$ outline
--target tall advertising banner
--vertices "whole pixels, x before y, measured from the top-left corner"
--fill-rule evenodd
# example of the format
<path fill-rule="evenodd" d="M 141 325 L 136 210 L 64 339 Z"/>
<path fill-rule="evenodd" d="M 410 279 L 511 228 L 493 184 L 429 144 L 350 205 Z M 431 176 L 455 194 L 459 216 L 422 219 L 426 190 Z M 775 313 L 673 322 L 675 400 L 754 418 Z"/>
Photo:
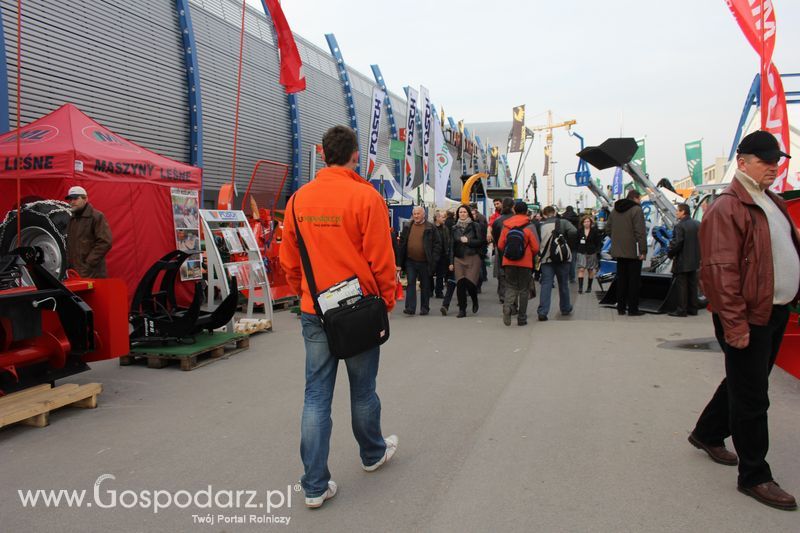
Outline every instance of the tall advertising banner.
<path fill-rule="evenodd" d="M 525 105 L 521 105 L 513 108 L 513 120 L 511 134 L 511 141 L 509 151 L 511 153 L 524 151 L 525 143 Z"/>
<path fill-rule="evenodd" d="M 497 176 L 498 172 L 498 165 L 499 149 L 495 146 L 491 146 L 490 152 L 489 174 L 492 176 Z"/>
<path fill-rule="evenodd" d="M 703 176 L 702 172 L 703 168 L 702 161 L 702 140 L 695 141 L 685 144 L 685 151 L 688 170 L 694 185 L 700 185 L 703 181 Z"/>
<path fill-rule="evenodd" d="M 433 119 L 433 111 L 428 89 L 420 85 L 420 102 L 422 106 L 422 143 L 423 177 L 423 184 L 430 182 L 429 167 L 432 137 L 431 130 Z"/>
<path fill-rule="evenodd" d="M 436 205 L 445 206 L 447 185 L 450 179 L 450 174 L 453 162 L 452 157 L 446 144 L 441 126 L 439 122 L 434 120 L 432 125 L 433 127 L 433 141 L 435 178 L 435 201 Z"/>
<path fill-rule="evenodd" d="M 383 105 L 386 95 L 380 88 L 374 87 L 373 92 L 371 114 L 369 139 L 367 159 L 368 161 L 366 178 L 369 180 L 375 171 L 376 166 L 378 145 L 380 121 L 382 112 Z"/>
<path fill-rule="evenodd" d="M 415 169 L 415 156 L 413 144 L 416 128 L 417 111 L 418 93 L 416 89 L 408 86 L 407 99 L 407 107 L 406 114 L 407 118 L 406 127 L 406 134 L 405 157 L 403 184 L 404 189 L 410 189 L 414 179 Z"/>
<path fill-rule="evenodd" d="M 640 139 L 636 141 L 638 147 L 633 157 L 631 163 L 635 164 L 640 167 L 642 173 L 647 174 L 646 163 L 645 139 Z M 637 191 L 643 194 L 645 193 L 644 189 L 638 186 L 634 180 L 633 186 Z"/>
<path fill-rule="evenodd" d="M 615 199 L 621 196 L 623 192 L 623 169 L 620 167 L 616 167 L 613 179 L 612 186 L 612 194 Z"/>
<path fill-rule="evenodd" d="M 776 33 L 776 16 L 771 0 L 726 0 L 728 6 L 748 41 L 760 57 L 761 89 L 761 129 L 771 132 L 778 140 L 782 151 L 790 154 L 789 125 L 785 94 L 779 72 L 772 62 Z M 793 189 L 792 184 L 787 183 L 788 167 L 788 159 L 783 157 L 778 170 L 778 176 L 771 189 L 777 192 Z"/>

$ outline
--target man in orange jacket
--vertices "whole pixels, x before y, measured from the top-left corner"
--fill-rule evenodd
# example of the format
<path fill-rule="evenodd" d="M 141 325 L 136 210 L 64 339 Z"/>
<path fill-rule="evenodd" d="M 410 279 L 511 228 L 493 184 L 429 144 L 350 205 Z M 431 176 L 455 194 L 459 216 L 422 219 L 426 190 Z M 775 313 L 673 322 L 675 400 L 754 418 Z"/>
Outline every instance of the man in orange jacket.
<path fill-rule="evenodd" d="M 296 192 L 287 204 L 280 260 L 291 288 L 301 295 L 301 323 L 306 352 L 306 387 L 301 429 L 301 455 L 305 472 L 301 480 L 307 507 L 317 508 L 336 494 L 337 486 L 332 480 L 327 464 L 331 431 L 331 405 L 339 360 L 330 353 L 327 340 L 303 271 L 298 245 L 297 230 L 302 234 L 318 290 L 323 291 L 356 275 L 363 293 L 381 296 L 390 312 L 395 304 L 395 265 L 386 205 L 378 192 L 355 172 L 359 159 L 357 137 L 353 130 L 344 126 L 337 126 L 327 131 L 322 142 L 327 167 L 318 172 L 315 179 Z M 371 473 L 391 459 L 397 448 L 397 436 L 383 437 L 380 420 L 381 402 L 375 391 L 380 349 L 376 348 L 345 360 L 350 384 L 352 428 L 360 449 L 362 468 Z"/>
<path fill-rule="evenodd" d="M 506 326 L 511 326 L 512 307 L 517 307 L 518 311 L 517 324 L 523 326 L 527 324 L 527 309 L 530 286 L 535 257 L 539 250 L 539 245 L 536 237 L 533 232 L 530 220 L 527 215 L 528 206 L 525 202 L 518 200 L 513 207 L 514 215 L 504 221 L 498 244 L 498 248 L 503 252 L 502 266 L 505 274 L 505 292 L 503 308 L 503 321 Z"/>

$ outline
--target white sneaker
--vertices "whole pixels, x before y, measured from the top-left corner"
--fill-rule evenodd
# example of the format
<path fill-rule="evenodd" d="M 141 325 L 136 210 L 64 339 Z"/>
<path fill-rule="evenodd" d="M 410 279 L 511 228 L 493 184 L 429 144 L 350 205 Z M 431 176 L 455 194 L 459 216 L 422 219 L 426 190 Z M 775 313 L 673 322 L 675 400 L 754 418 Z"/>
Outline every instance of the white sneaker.
<path fill-rule="evenodd" d="M 367 472 L 371 472 L 376 470 L 382 466 L 390 460 L 396 452 L 398 444 L 398 437 L 395 435 L 391 435 L 384 439 L 386 446 L 386 450 L 384 456 L 379 461 L 372 465 L 368 466 L 362 464 L 362 468 Z"/>
<path fill-rule="evenodd" d="M 332 480 L 328 482 L 328 488 L 324 494 L 317 497 L 305 497 L 305 505 L 309 508 L 318 508 L 322 506 L 325 501 L 332 498 L 336 495 L 337 491 L 337 484 Z"/>

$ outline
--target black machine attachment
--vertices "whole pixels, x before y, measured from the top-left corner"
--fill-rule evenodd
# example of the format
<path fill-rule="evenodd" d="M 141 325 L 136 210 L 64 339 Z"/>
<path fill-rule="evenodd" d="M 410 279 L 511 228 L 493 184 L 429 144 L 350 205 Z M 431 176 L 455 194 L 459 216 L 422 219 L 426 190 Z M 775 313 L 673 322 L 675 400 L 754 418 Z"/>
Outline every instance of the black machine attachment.
<path fill-rule="evenodd" d="M 238 305 L 238 288 L 236 278 L 232 276 L 229 282 L 229 294 L 213 312 L 201 311 L 200 307 L 203 301 L 205 282 L 201 281 L 196 283 L 191 304 L 188 308 L 178 306 L 175 296 L 175 283 L 183 263 L 191 254 L 176 250 L 165 255 L 151 266 L 140 281 L 134 296 L 129 314 L 130 334 L 130 342 L 194 342 L 194 336 L 204 330 L 212 331 L 225 325 L 232 319 Z M 159 275 L 161 279 L 158 284 Z"/>

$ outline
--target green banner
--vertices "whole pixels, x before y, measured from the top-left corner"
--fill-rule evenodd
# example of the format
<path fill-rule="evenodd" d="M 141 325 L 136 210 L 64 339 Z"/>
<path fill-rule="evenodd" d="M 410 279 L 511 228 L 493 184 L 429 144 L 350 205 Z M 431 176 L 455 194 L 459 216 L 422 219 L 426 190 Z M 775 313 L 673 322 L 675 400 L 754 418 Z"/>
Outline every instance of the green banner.
<path fill-rule="evenodd" d="M 641 170 L 643 174 L 647 174 L 646 164 L 645 143 L 645 139 L 638 139 L 637 142 L 638 148 L 630 162 L 638 166 Z M 633 186 L 639 193 L 644 194 L 645 192 L 643 188 L 634 183 L 633 182 Z"/>
<path fill-rule="evenodd" d="M 695 141 L 685 144 L 685 151 L 688 171 L 694 185 L 701 185 L 703 181 L 702 148 L 702 140 Z"/>
<path fill-rule="evenodd" d="M 390 142 L 389 155 L 391 159 L 401 161 L 405 160 L 405 142 L 400 140 L 391 140 Z"/>

